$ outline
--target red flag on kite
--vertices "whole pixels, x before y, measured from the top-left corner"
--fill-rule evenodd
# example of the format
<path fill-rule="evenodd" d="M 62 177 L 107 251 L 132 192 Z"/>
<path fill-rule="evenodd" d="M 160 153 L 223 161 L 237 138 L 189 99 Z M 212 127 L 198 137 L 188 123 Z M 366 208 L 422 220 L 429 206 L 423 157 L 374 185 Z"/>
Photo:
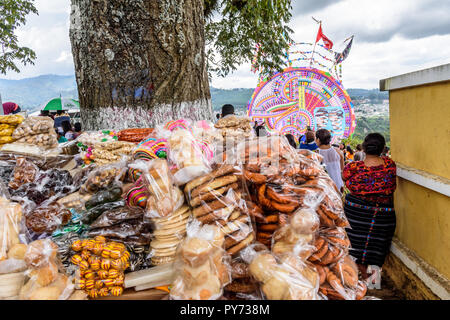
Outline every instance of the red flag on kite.
<path fill-rule="evenodd" d="M 333 46 L 333 42 L 329 39 L 323 34 L 321 25 L 320 25 L 316 40 L 316 44 L 321 38 L 323 40 L 325 47 L 326 48 L 330 50 L 331 50 Z"/>

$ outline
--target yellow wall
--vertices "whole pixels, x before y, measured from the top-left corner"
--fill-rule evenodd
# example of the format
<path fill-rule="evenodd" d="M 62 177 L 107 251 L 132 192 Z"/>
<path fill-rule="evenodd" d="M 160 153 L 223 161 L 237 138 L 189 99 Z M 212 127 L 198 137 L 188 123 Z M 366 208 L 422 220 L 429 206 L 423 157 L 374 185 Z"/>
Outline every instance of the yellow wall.
<path fill-rule="evenodd" d="M 390 91 L 390 118 L 391 154 L 393 159 L 407 166 L 428 172 L 446 178 L 450 178 L 450 82 L 441 83 L 421 86 Z"/>
<path fill-rule="evenodd" d="M 450 179 L 450 82 L 439 83 L 390 91 L 390 115 L 391 149 L 392 158 L 398 163 L 436 175 Z M 396 235 L 403 243 L 446 277 L 450 279 L 450 198 L 398 177 L 398 186 L 395 195 L 395 205 L 397 216 L 397 224 Z"/>
<path fill-rule="evenodd" d="M 394 196 L 397 219 L 396 236 L 409 248 L 447 278 L 450 279 L 450 198 L 444 195 L 420 186 L 410 181 L 398 177 L 398 183 L 397 190 Z"/>

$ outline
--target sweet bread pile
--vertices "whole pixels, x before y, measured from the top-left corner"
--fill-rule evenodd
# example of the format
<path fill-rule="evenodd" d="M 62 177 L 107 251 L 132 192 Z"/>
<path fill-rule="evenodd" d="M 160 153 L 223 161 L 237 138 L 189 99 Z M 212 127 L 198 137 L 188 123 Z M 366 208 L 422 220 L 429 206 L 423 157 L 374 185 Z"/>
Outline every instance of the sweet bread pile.
<path fill-rule="evenodd" d="M 20 290 L 19 300 L 60 300 L 68 299 L 72 293 L 74 288 L 71 279 L 64 274 L 58 267 L 59 262 L 57 258 L 58 246 L 48 239 L 34 241 L 27 246 L 24 256 L 24 260 L 28 269 L 26 273 L 30 279 Z"/>
<path fill-rule="evenodd" d="M 310 156 L 306 157 L 292 149 L 279 137 L 269 137 L 265 144 L 263 139 L 258 139 L 258 143 L 248 143 L 237 148 L 244 163 L 244 173 L 251 195 L 253 202 L 250 206 L 250 214 L 255 217 L 257 228 L 257 241 L 272 249 L 272 253 L 280 256 L 291 253 L 303 260 L 313 264 L 320 276 L 320 291 L 330 299 L 354 299 L 363 297 L 366 290 L 365 286 L 358 278 L 357 269 L 349 256 L 348 251 L 350 244 L 344 228 L 348 226 L 348 222 L 345 217 L 341 199 L 334 183 L 319 164 L 320 159 Z M 345 279 L 341 270 L 346 270 Z"/>
<path fill-rule="evenodd" d="M 267 251 L 260 251 L 256 253 L 253 253 L 254 257 L 249 266 L 250 273 L 261 285 L 261 289 L 264 297 L 270 300 L 318 300 L 317 289 L 319 282 L 319 278 L 317 272 L 312 268 L 293 255 L 285 255 L 279 258 Z"/>
<path fill-rule="evenodd" d="M 230 275 L 228 270 L 226 252 L 222 249 L 225 240 L 223 234 L 218 226 L 208 225 L 201 227 L 197 227 L 197 222 L 195 222 L 187 228 L 197 229 L 191 235 L 188 231 L 188 236 L 180 246 L 175 268 L 176 277 L 170 292 L 170 298 L 180 300 L 211 300 L 218 299 L 222 294 L 223 288 L 230 280 Z"/>
<path fill-rule="evenodd" d="M 20 222 L 22 218 L 22 210 L 20 205 L 16 203 L 8 201 L 6 198 L 0 197 L 0 261 L 5 260 L 7 257 L 8 252 L 12 246 L 20 243 L 19 238 L 19 230 Z"/>
<path fill-rule="evenodd" d="M 12 137 L 14 139 L 18 142 L 32 145 L 36 145 L 44 149 L 49 149 L 54 148 L 58 146 L 57 136 L 53 126 L 54 126 L 54 121 L 49 117 L 45 117 L 39 116 L 37 117 L 30 117 L 24 120 L 13 132 Z"/>

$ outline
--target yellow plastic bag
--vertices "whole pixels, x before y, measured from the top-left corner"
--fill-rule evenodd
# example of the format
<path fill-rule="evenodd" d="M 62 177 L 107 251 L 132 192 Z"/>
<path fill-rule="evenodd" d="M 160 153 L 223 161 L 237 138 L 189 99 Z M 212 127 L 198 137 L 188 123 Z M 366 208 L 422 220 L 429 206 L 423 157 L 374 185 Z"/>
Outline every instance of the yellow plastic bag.
<path fill-rule="evenodd" d="M 15 125 L 5 124 L 0 124 L 0 132 L 1 130 L 10 129 L 15 129 Z"/>
<path fill-rule="evenodd" d="M 0 144 L 4 144 L 14 142 L 15 140 L 10 136 L 0 136 Z"/>
<path fill-rule="evenodd" d="M 5 129 L 1 130 L 0 128 L 0 136 L 12 136 L 12 134 L 14 130 L 14 128 L 7 128 L 9 129 Z"/>
<path fill-rule="evenodd" d="M 17 125 L 21 124 L 24 120 L 24 117 L 20 115 L 0 115 L 0 123 L 3 124 Z"/>

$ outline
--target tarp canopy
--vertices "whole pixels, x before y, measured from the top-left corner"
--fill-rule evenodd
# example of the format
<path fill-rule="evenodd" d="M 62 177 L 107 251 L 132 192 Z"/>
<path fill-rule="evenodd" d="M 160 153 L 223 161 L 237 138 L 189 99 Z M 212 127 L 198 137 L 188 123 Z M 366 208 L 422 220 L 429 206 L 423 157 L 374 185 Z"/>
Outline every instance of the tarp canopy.
<path fill-rule="evenodd" d="M 67 110 L 76 108 L 78 109 L 80 108 L 79 103 L 79 102 L 73 99 L 54 98 L 47 103 L 42 110 L 54 111 L 57 110 Z"/>

